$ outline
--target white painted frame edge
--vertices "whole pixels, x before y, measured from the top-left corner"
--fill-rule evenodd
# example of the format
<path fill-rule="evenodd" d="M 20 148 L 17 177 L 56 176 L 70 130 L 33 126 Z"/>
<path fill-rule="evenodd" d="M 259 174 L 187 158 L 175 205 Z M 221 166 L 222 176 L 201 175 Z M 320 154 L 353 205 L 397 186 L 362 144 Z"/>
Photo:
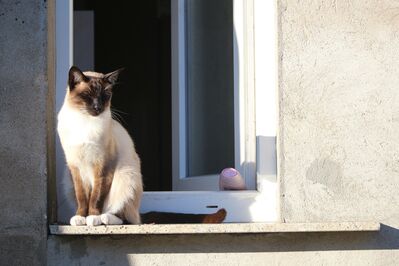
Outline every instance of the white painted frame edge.
<path fill-rule="evenodd" d="M 69 68 L 72 66 L 73 60 L 73 0 L 55 0 L 55 17 L 56 29 L 55 36 L 56 40 L 55 47 L 56 65 L 55 78 L 56 82 L 55 117 L 61 108 L 63 103 L 67 86 Z M 59 140 L 58 136 L 55 136 L 56 144 L 56 177 L 59 178 L 63 176 L 67 168 L 65 162 L 64 153 Z"/>
<path fill-rule="evenodd" d="M 185 90 L 180 90 L 179 88 L 186 88 L 186 80 L 185 71 L 185 23 L 180 21 L 184 16 L 185 11 L 184 0 L 171 0 L 171 38 L 172 84 L 172 172 L 173 190 L 182 190 L 178 185 L 180 180 L 186 172 L 186 164 L 180 163 L 186 159 L 186 151 L 185 147 L 186 137 L 185 129 L 181 125 L 186 119 L 186 110 L 183 109 L 185 105 Z"/>
<path fill-rule="evenodd" d="M 234 31 L 233 35 L 234 73 L 234 90 L 235 150 L 235 166 L 241 173 L 245 180 L 247 188 L 251 190 L 256 190 L 256 144 L 254 68 L 253 0 L 234 0 L 233 15 Z M 187 169 L 186 164 L 186 133 L 185 129 L 186 113 L 186 88 L 185 21 L 185 0 L 171 0 L 172 17 L 171 21 L 172 31 L 172 144 L 172 155 L 173 163 L 172 167 L 173 185 L 173 191 L 196 189 L 200 190 L 215 190 L 218 186 L 219 175 L 211 175 L 186 178 Z"/>
<path fill-rule="evenodd" d="M 245 179 L 247 189 L 252 190 L 258 189 L 256 185 L 256 171 L 257 167 L 256 156 L 256 119 L 255 108 L 256 104 L 255 97 L 255 71 L 254 66 L 255 60 L 254 51 L 254 0 L 233 0 L 234 46 L 234 81 L 235 105 L 239 108 L 235 108 L 235 131 L 235 152 L 236 168 L 241 172 Z"/>

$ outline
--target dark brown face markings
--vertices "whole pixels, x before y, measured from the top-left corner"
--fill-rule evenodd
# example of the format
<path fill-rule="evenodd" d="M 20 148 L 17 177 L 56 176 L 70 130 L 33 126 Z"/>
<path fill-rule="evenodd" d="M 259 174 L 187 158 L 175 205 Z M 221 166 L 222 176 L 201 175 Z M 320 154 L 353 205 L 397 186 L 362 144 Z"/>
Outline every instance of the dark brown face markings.
<path fill-rule="evenodd" d="M 112 88 L 116 81 L 118 77 L 120 70 L 115 71 L 101 77 L 85 76 L 77 67 L 71 67 L 69 75 L 69 102 L 77 108 L 88 113 L 93 116 L 97 116 L 101 114 L 104 110 L 110 106 L 110 101 L 112 97 Z"/>
<path fill-rule="evenodd" d="M 91 78 L 87 84 L 86 89 L 79 93 L 78 96 L 85 104 L 86 111 L 92 115 L 96 116 L 102 113 L 110 104 L 110 100 L 112 95 L 111 86 L 107 82 L 102 79 L 98 78 Z"/>
<path fill-rule="evenodd" d="M 70 95 L 69 99 L 72 104 L 78 108 L 87 112 L 93 116 L 97 116 L 101 114 L 104 110 L 110 106 L 110 102 L 112 95 L 112 85 L 100 78 L 93 78 L 89 77 L 87 82 L 81 82 L 76 85 L 74 89 L 70 91 Z"/>

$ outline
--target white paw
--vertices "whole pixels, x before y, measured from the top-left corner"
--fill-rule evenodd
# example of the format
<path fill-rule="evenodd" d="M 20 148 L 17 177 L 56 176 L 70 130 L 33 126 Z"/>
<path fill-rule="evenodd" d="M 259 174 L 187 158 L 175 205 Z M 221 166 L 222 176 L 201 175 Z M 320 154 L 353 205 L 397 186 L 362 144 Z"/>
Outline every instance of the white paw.
<path fill-rule="evenodd" d="M 74 226 L 77 226 L 86 225 L 86 218 L 82 216 L 78 215 L 73 216 L 70 220 L 70 224 Z"/>
<path fill-rule="evenodd" d="M 101 220 L 103 224 L 108 225 L 118 225 L 123 224 L 123 221 L 121 219 L 114 215 L 113 214 L 105 213 L 106 214 L 101 214 Z"/>
<path fill-rule="evenodd" d="M 94 226 L 101 225 L 101 219 L 100 215 L 90 215 L 86 217 L 86 224 L 89 226 Z"/>

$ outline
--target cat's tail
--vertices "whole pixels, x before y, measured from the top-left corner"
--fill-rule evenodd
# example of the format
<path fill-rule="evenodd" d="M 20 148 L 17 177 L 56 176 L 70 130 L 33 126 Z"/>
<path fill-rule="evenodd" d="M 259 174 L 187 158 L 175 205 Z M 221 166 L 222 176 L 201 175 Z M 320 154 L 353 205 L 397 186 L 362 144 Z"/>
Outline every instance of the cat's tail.
<path fill-rule="evenodd" d="M 151 212 L 145 213 L 141 215 L 142 223 L 146 224 L 150 223 L 161 224 L 171 224 L 194 223 L 219 223 L 223 222 L 225 218 L 227 213 L 225 209 L 219 209 L 216 213 L 210 214 L 192 214 L 182 213 L 160 212 Z"/>

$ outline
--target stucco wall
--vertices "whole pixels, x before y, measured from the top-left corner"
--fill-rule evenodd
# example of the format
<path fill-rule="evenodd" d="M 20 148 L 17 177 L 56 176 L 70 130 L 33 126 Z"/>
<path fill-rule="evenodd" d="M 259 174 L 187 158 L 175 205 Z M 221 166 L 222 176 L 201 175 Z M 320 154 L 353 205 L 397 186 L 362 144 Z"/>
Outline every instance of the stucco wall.
<path fill-rule="evenodd" d="M 235 265 L 360 265 L 397 265 L 396 251 L 392 251 L 392 243 L 383 243 L 384 239 L 378 237 L 379 233 L 366 233 L 345 233 L 335 234 L 329 233 L 305 234 L 291 233 L 287 234 L 233 235 L 212 235 L 144 236 L 84 237 L 61 237 L 51 236 L 49 242 L 49 265 L 119 265 L 123 266 L 134 265 L 158 265 L 185 266 L 224 265 L 228 266 Z M 393 233 L 384 229 L 382 234 L 388 234 Z"/>
<path fill-rule="evenodd" d="M 47 212 L 46 199 L 46 105 L 48 88 L 46 71 L 47 67 L 47 20 L 46 1 L 0 1 L 0 202 L 1 206 L 0 219 L 0 265 L 43 265 L 46 260 L 46 239 L 47 229 L 45 225 Z"/>
<path fill-rule="evenodd" d="M 280 42 L 281 60 L 280 71 L 280 166 L 283 196 L 283 217 L 287 222 L 300 221 L 326 221 L 377 220 L 394 227 L 399 227 L 399 86 L 399 2 L 393 0 L 321 1 L 281 1 L 280 7 L 281 17 Z"/>
<path fill-rule="evenodd" d="M 279 129 L 279 170 L 282 192 L 282 217 L 286 222 L 359 221 L 371 220 L 384 222 L 380 233 L 322 233 L 300 234 L 225 235 L 189 236 L 162 236 L 92 237 L 51 237 L 49 244 L 49 261 L 53 265 L 89 262 L 94 264 L 147 265 L 377 265 L 397 265 L 399 261 L 399 176 L 399 142 L 395 135 L 399 130 L 399 91 L 397 87 L 399 81 L 399 2 L 391 0 L 353 1 L 288 1 L 279 1 L 279 50 L 280 54 L 279 93 L 280 116 Z"/>
<path fill-rule="evenodd" d="M 145 236 L 82 237 L 50 236 L 46 242 L 46 97 L 49 92 L 46 76 L 47 43 L 46 24 L 46 1 L 0 1 L 0 157 L 0 201 L 3 207 L 0 216 L 0 265 L 42 265 L 46 263 L 46 244 L 48 265 L 322 265 L 397 265 L 399 261 L 399 182 L 398 141 L 394 132 L 399 132 L 399 110 L 397 86 L 399 77 L 399 3 L 393 0 L 353 1 L 335 0 L 279 1 L 280 78 L 279 171 L 282 189 L 282 216 L 288 222 L 312 221 L 377 220 L 385 224 L 380 233 L 300 233 L 247 235 Z"/>

